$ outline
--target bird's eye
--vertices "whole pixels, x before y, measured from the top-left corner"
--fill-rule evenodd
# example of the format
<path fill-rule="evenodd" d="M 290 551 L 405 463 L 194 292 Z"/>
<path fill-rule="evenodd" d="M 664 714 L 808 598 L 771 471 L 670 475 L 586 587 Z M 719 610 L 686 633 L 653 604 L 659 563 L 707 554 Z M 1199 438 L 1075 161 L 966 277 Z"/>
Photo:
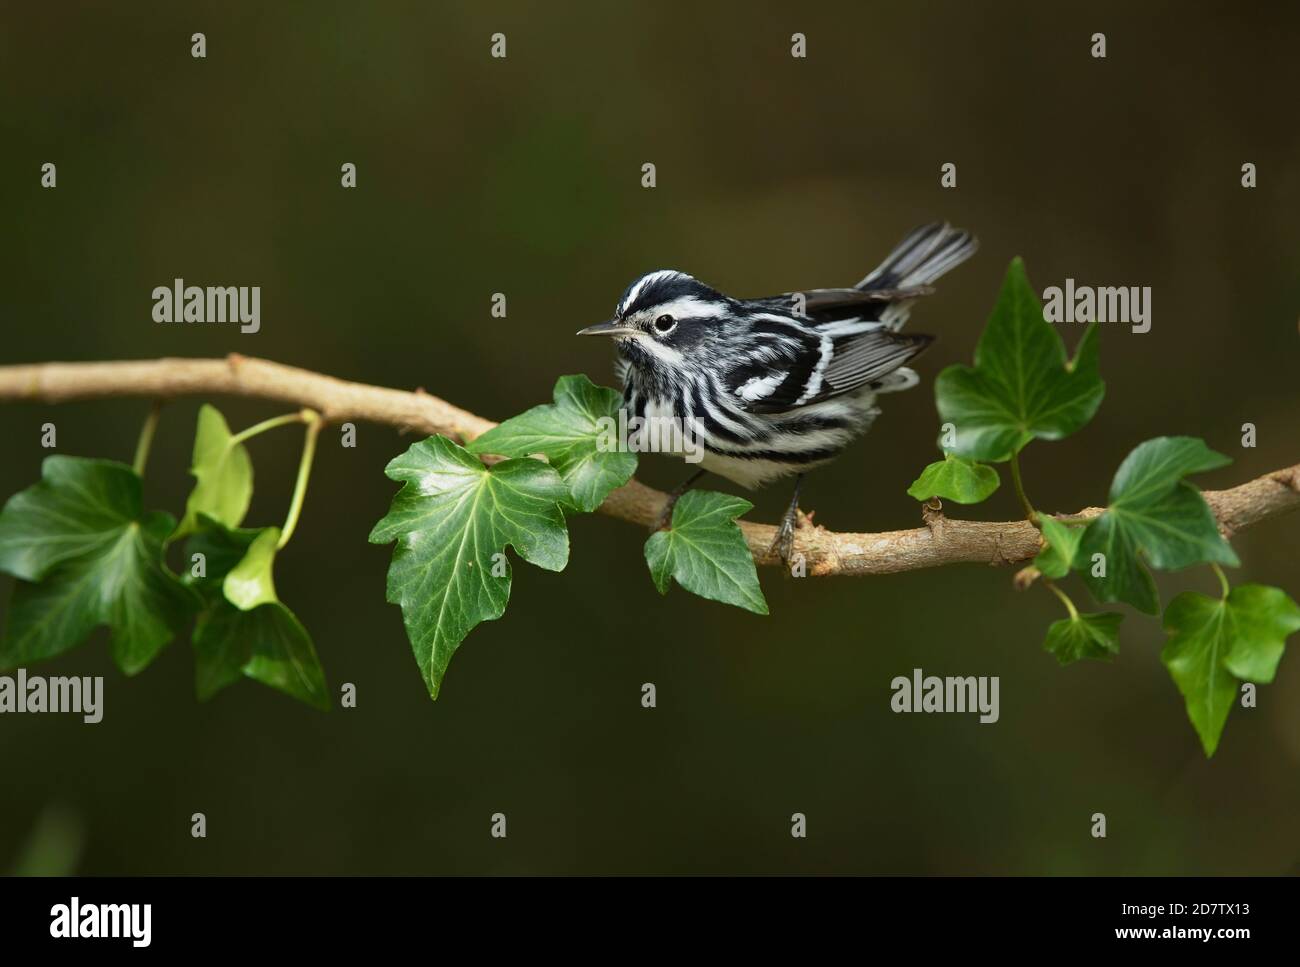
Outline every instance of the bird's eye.
<path fill-rule="evenodd" d="M 665 333 L 671 330 L 675 326 L 676 321 L 672 315 L 665 314 L 658 317 L 654 323 L 655 328 L 660 332 Z"/>

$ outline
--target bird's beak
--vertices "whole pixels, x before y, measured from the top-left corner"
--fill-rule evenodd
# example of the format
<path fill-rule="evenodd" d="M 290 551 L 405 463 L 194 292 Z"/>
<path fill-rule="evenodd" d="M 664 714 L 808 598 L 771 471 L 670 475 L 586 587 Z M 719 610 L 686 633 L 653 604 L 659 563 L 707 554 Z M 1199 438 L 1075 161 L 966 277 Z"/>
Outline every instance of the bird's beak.
<path fill-rule="evenodd" d="M 627 326 L 620 319 L 611 319 L 611 320 L 587 327 L 575 333 L 581 336 L 595 335 L 612 336 L 632 335 L 636 330 Z"/>

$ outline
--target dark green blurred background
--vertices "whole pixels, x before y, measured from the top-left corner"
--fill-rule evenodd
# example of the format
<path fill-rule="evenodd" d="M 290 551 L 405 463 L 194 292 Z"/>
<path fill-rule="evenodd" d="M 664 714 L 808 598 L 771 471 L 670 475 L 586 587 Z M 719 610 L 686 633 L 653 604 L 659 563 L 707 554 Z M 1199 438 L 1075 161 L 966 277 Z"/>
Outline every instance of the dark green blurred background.
<path fill-rule="evenodd" d="M 498 420 L 544 400 L 561 372 L 613 381 L 608 349 L 571 333 L 606 316 L 627 281 L 648 268 L 680 267 L 737 296 L 854 282 L 915 224 L 940 217 L 978 232 L 983 250 L 913 313 L 911 327 L 942 339 L 920 362 L 924 388 L 886 400 L 885 415 L 845 460 L 808 480 L 803 505 L 833 529 L 894 530 L 919 521 L 905 488 L 936 452 L 932 376 L 970 356 L 1009 258 L 1022 253 L 1038 289 L 1064 281 L 1153 286 L 1153 331 L 1104 326 L 1101 358 L 1109 392 L 1098 418 L 1072 441 L 1029 447 L 1026 480 L 1039 505 L 1064 511 L 1103 501 L 1114 468 L 1136 442 L 1165 433 L 1198 434 L 1237 462 L 1201 481 L 1221 487 L 1297 461 L 1300 137 L 1294 118 L 1300 15 L 1183 4 L 382 3 L 69 5 L 6 0 L 0 32 L 1 362 L 252 354 L 377 384 L 427 390 Z M 412 439 L 364 425 L 355 451 L 326 434 L 298 536 L 278 564 L 279 593 L 313 632 L 331 687 L 356 682 L 360 707 L 320 714 L 248 681 L 198 705 L 187 642 L 173 643 L 147 672 L 128 681 L 110 665 L 104 634 L 35 672 L 107 676 L 103 724 L 54 715 L 0 717 L 0 869 L 10 867 L 49 804 L 82 817 L 85 873 L 500 873 L 505 872 L 1280 873 L 1300 862 L 1300 657 L 1290 656 L 1254 711 L 1233 711 L 1217 756 L 1207 763 L 1159 656 L 1159 623 L 1130 613 L 1119 660 L 1060 669 L 1040 644 L 1060 605 L 1040 589 L 1018 596 L 1007 571 L 971 566 L 877 578 L 794 581 L 764 573 L 768 619 L 651 586 L 636 529 L 603 517 L 574 520 L 572 564 L 559 576 L 518 564 L 507 616 L 474 630 L 454 659 L 439 702 L 430 703 L 383 580 L 389 551 L 365 540 L 395 490 L 381 470 Z M 129 460 L 146 401 L 0 406 L 0 498 L 38 478 L 40 424 L 56 421 L 60 452 Z M 262 332 L 152 324 L 150 289 L 179 275 L 194 284 L 262 285 Z M 1001 675 L 1001 721 L 891 714 L 889 680 L 919 665 L 931 674 Z M 197 399 L 167 407 L 146 482 L 150 506 L 182 509 Z M 1300 593 L 1295 561 L 1300 517 L 1239 536 L 1240 574 Z M 278 523 L 292 486 L 300 436 L 287 429 L 252 443 L 259 484 L 249 522 Z M 284 409 L 216 399 L 236 427 Z M 1010 519 L 1017 509 L 1007 487 L 970 516 Z M 1162 579 L 1162 591 L 1217 586 L 1201 569 Z M 773 520 L 789 495 L 784 488 L 759 494 L 754 518 Z M 647 458 L 642 479 L 675 484 L 681 466 Z M 494 811 L 509 815 L 508 840 L 488 837 Z M 58 164 L 58 189 L 38 187 L 42 162 Z M 957 163 L 958 189 L 939 188 L 939 165 Z M 508 35 L 508 59 L 487 56 L 492 32 Z M 657 683 L 659 708 L 640 708 L 640 683 Z M 1107 32 L 1108 59 L 1088 56 L 1092 32 Z M 189 838 L 192 812 L 208 814 L 208 839 Z M 789 837 L 793 811 L 808 814 L 808 840 Z M 190 33 L 207 33 L 208 59 L 190 58 Z M 1258 164 L 1259 188 L 1239 187 L 1242 162 Z M 339 188 L 344 161 L 358 165 L 359 188 Z M 1092 813 L 1107 813 L 1109 838 L 1089 837 Z M 808 59 L 790 58 L 792 32 L 808 35 Z M 488 315 L 494 291 L 508 295 L 508 319 Z M 1258 425 L 1258 449 L 1239 446 L 1245 421 Z M 639 187 L 645 161 L 659 167 L 655 190 Z"/>

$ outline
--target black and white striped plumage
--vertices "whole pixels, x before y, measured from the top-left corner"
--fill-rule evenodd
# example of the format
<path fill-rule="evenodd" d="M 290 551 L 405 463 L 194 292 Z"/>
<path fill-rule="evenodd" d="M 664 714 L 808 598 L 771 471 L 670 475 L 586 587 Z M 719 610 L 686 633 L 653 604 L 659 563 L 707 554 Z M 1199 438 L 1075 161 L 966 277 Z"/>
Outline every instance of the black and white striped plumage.
<path fill-rule="evenodd" d="M 882 264 L 851 289 L 820 289 L 749 300 L 733 299 L 683 273 L 670 270 L 651 272 L 635 280 L 620 299 L 613 320 L 585 331 L 615 336 L 628 416 L 694 418 L 705 452 L 700 466 L 750 488 L 823 465 L 838 456 L 877 416 L 876 395 L 916 386 L 919 376 L 903 365 L 929 345 L 934 337 L 900 333 L 914 299 L 930 291 L 929 284 L 974 253 L 977 242 L 968 233 L 935 223 L 911 232 Z M 799 295 L 804 299 L 804 315 L 798 315 Z"/>

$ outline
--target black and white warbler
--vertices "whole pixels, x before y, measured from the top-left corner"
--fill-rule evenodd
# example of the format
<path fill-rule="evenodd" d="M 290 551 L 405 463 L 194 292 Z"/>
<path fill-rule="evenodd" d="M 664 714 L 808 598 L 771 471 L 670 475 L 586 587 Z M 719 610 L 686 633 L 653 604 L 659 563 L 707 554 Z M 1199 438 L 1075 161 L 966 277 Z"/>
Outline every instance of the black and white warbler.
<path fill-rule="evenodd" d="M 677 489 L 659 524 L 666 524 L 677 497 L 703 473 L 709 470 L 751 489 L 788 476 L 796 476 L 795 492 L 772 547 L 788 564 L 792 550 L 801 475 L 834 459 L 877 417 L 876 395 L 911 388 L 919 382 L 918 374 L 903 365 L 934 341 L 930 335 L 900 333 L 914 299 L 932 291 L 929 284 L 976 252 L 977 241 L 968 233 L 937 222 L 910 232 L 880 266 L 851 288 L 815 289 L 756 299 L 732 299 L 681 271 L 663 270 L 643 274 L 626 289 L 611 320 L 581 330 L 579 334 L 615 337 L 628 422 L 670 418 L 693 427 L 703 452 L 701 470 Z"/>

